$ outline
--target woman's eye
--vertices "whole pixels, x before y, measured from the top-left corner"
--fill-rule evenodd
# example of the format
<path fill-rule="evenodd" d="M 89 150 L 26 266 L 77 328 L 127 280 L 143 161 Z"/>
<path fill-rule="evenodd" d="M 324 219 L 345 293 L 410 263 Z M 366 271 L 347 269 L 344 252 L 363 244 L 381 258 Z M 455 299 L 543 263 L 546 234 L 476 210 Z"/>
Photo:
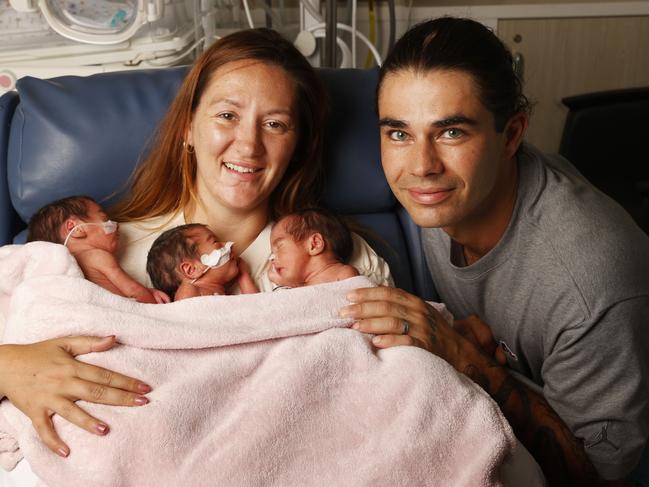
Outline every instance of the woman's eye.
<path fill-rule="evenodd" d="M 218 118 L 223 120 L 230 121 L 234 120 L 236 118 L 234 114 L 230 112 L 222 112 L 217 115 Z"/>
<path fill-rule="evenodd" d="M 287 127 L 284 123 L 274 120 L 269 120 L 271 121 L 267 121 L 265 125 L 270 129 L 274 131 L 280 131 L 284 132 L 287 131 Z"/>
<path fill-rule="evenodd" d="M 389 133 L 389 135 L 390 139 L 396 141 L 402 141 L 406 140 L 407 136 L 408 135 L 404 132 L 399 130 L 394 130 Z"/>

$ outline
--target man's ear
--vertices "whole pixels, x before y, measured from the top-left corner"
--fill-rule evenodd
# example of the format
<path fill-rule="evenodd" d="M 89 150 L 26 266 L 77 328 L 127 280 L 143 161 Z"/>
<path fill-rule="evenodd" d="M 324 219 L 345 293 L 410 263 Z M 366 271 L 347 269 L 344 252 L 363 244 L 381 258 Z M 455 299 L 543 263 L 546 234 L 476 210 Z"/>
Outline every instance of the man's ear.
<path fill-rule="evenodd" d="M 182 278 L 189 279 L 193 279 L 199 277 L 200 272 L 194 262 L 188 260 L 184 260 L 179 263 L 177 267 L 177 271 L 181 276 Z"/>
<path fill-rule="evenodd" d="M 511 117 L 504 129 L 505 141 L 505 151 L 504 155 L 506 159 L 511 159 L 516 153 L 522 142 L 529 123 L 528 113 L 520 112 Z"/>
<path fill-rule="evenodd" d="M 324 251 L 326 246 L 325 241 L 321 234 L 316 232 L 310 235 L 307 239 L 307 248 L 309 255 L 314 256 L 319 254 Z"/>

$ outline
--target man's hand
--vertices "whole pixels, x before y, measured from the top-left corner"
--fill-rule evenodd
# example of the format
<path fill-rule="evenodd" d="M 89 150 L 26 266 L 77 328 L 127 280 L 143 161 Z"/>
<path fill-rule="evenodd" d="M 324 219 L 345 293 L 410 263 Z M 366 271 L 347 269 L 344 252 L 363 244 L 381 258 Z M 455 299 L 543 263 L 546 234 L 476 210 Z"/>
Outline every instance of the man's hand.
<path fill-rule="evenodd" d="M 496 342 L 490 327 L 476 315 L 471 315 L 466 318 L 461 320 L 455 320 L 453 329 L 462 336 L 470 341 L 488 355 L 494 358 L 498 364 L 505 365 L 507 361 L 504 351 Z"/>
<path fill-rule="evenodd" d="M 471 363 L 478 362 L 488 364 L 491 360 L 490 356 L 480 350 L 477 341 L 472 342 L 469 338 L 463 336 L 451 327 L 437 310 L 418 297 L 396 288 L 384 287 L 357 289 L 350 292 L 346 297 L 354 303 L 341 309 L 341 316 L 357 320 L 352 327 L 366 333 L 374 334 L 373 343 L 377 348 L 388 348 L 393 346 L 406 345 L 419 346 L 439 356 L 461 371 L 467 363 L 467 358 L 472 357 Z M 404 334 L 406 321 L 408 325 L 408 333 Z"/>
<path fill-rule="evenodd" d="M 66 457 L 70 450 L 55 431 L 51 418 L 55 413 L 93 434 L 104 435 L 109 431 L 108 425 L 89 415 L 74 402 L 80 400 L 102 404 L 124 406 L 140 406 L 148 403 L 148 399 L 143 395 L 151 391 L 151 387 L 135 379 L 92 365 L 74 360 L 75 356 L 92 352 L 101 352 L 112 348 L 116 342 L 115 337 L 67 337 L 26 345 L 0 345 L 0 398 L 4 397 L 31 419 L 33 425 L 41 439 L 48 448 L 62 457 Z"/>

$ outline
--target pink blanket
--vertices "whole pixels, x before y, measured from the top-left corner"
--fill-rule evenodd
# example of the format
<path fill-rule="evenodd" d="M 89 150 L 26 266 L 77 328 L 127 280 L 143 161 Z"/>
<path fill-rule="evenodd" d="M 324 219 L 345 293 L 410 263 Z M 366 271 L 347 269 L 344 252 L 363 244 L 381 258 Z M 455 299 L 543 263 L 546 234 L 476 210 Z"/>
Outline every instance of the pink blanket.
<path fill-rule="evenodd" d="M 483 391 L 432 354 L 411 346 L 378 351 L 372 348 L 369 337 L 349 328 L 350 322 L 336 317 L 349 289 L 370 285 L 363 276 L 335 283 L 255 295 L 201 297 L 166 305 L 147 305 L 118 297 L 79 277 L 77 265 L 62 246 L 38 243 L 0 248 L 0 294 L 8 317 L 3 342 L 22 343 L 76 334 L 116 335 L 122 345 L 108 352 L 85 355 L 80 359 L 146 380 L 153 387 L 147 407 L 124 408 L 82 403 L 82 407 L 112 426 L 107 437 L 94 436 L 54 416 L 55 427 L 71 448 L 69 459 L 60 458 L 43 447 L 27 419 L 6 400 L 0 404 L 0 464 L 8 470 L 24 455 L 34 472 L 50 487 L 75 485 L 92 486 L 164 485 L 293 486 L 500 485 L 499 467 L 515 446 L 514 436 L 496 405 Z"/>

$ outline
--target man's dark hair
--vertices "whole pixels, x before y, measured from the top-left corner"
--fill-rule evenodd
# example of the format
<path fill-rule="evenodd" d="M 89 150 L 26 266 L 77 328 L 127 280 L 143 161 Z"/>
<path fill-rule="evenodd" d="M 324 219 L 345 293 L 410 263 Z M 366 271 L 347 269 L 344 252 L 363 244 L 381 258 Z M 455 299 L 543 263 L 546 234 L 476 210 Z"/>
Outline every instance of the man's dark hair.
<path fill-rule="evenodd" d="M 418 24 L 405 33 L 396 43 L 381 68 L 377 91 L 377 101 L 385 75 L 404 70 L 413 70 L 417 72 L 425 72 L 436 69 L 464 71 L 472 76 L 478 86 L 482 104 L 494 115 L 496 131 L 502 132 L 509 119 L 517 113 L 530 111 L 530 103 L 522 91 L 522 82 L 514 70 L 511 52 L 495 34 L 481 23 L 468 19 L 448 17 L 443 17 Z"/>
<path fill-rule="evenodd" d="M 39 209 L 31 218 L 28 225 L 28 230 L 27 241 L 46 241 L 56 243 L 63 243 L 63 239 L 61 235 L 61 228 L 67 219 L 74 217 L 81 219 L 88 218 L 89 203 L 93 203 L 97 204 L 93 198 L 86 196 L 72 196 L 57 200 Z"/>
<path fill-rule="evenodd" d="M 208 228 L 204 224 L 192 223 L 174 227 L 164 232 L 156 238 L 149 251 L 147 257 L 146 269 L 154 287 L 165 292 L 172 298 L 177 290 L 181 283 L 181 278 L 177 272 L 177 264 L 185 259 L 194 259 L 198 258 L 197 244 L 187 236 L 189 230 L 197 228 Z"/>
<path fill-rule="evenodd" d="M 316 232 L 321 234 L 324 240 L 328 250 L 331 250 L 337 259 L 343 263 L 348 263 L 353 250 L 353 241 L 349 228 L 341 218 L 328 210 L 317 208 L 306 208 L 287 215 L 286 230 L 296 241 L 301 242 L 311 234 Z"/>

